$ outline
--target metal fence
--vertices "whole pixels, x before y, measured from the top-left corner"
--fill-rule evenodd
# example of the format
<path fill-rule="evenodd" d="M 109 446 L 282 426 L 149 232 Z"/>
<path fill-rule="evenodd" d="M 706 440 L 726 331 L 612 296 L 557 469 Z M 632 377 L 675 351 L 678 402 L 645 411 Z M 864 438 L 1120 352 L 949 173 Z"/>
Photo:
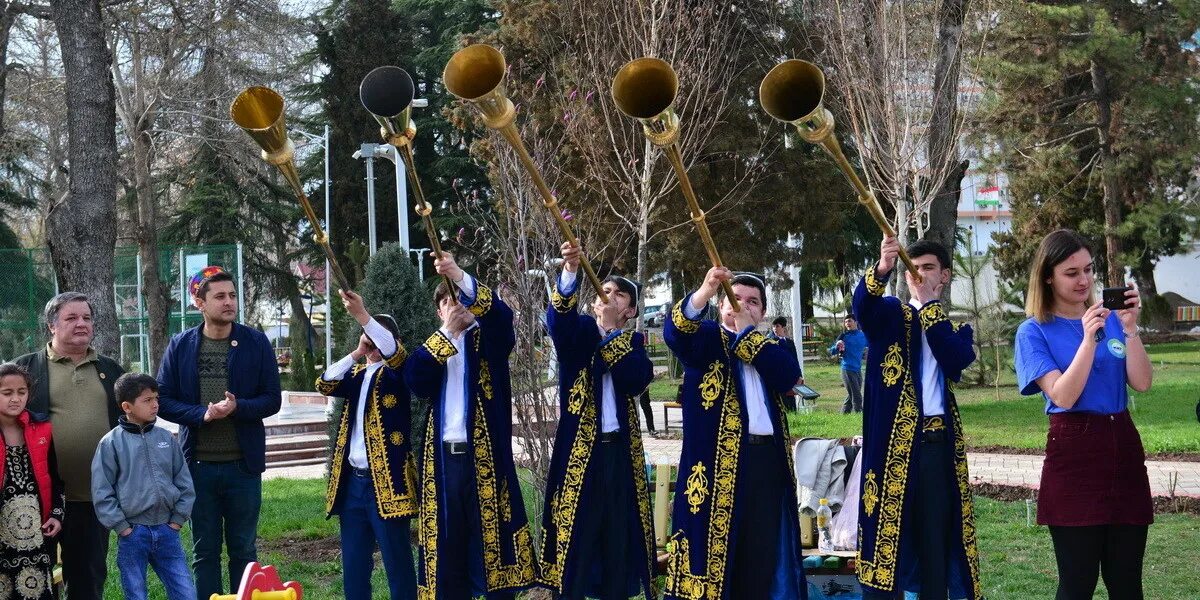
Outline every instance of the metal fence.
<path fill-rule="evenodd" d="M 9 359 L 40 348 L 48 339 L 41 313 L 46 302 L 59 292 L 48 249 L 0 249 L 0 358 Z M 219 265 L 235 274 L 239 288 L 244 284 L 242 250 L 240 245 L 162 246 L 159 251 L 159 276 L 170 292 L 172 310 L 169 319 L 170 334 L 178 333 L 201 322 L 201 315 L 192 305 L 186 287 L 192 275 L 206 265 Z M 141 277 L 141 259 L 135 246 L 115 249 L 113 288 L 121 342 L 119 361 L 134 370 L 145 370 L 149 352 L 149 328 Z M 244 297 L 243 289 L 239 289 L 239 297 Z"/>

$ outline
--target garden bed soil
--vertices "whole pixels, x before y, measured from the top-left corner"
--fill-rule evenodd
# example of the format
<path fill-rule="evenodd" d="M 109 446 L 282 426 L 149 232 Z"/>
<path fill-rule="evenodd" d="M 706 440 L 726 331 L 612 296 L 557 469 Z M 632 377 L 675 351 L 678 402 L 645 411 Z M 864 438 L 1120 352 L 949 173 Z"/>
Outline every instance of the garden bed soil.
<path fill-rule="evenodd" d="M 974 494 L 996 500 L 1008 502 L 1017 502 L 1032 498 L 1036 500 L 1038 491 L 1034 489 L 1024 487 L 990 483 L 976 483 L 971 486 Z M 1167 514 L 1174 513 L 1196 515 L 1200 515 L 1200 498 L 1182 496 L 1173 498 L 1162 496 L 1154 496 L 1153 501 L 1155 514 Z"/>
<path fill-rule="evenodd" d="M 983 446 L 970 446 L 967 452 L 974 453 L 1004 454 L 1019 455 L 1044 455 L 1044 449 L 1005 447 L 1007 446 L 987 445 Z M 1200 462 L 1200 453 L 1182 452 L 1164 452 L 1147 454 L 1147 460 L 1160 461 Z"/>

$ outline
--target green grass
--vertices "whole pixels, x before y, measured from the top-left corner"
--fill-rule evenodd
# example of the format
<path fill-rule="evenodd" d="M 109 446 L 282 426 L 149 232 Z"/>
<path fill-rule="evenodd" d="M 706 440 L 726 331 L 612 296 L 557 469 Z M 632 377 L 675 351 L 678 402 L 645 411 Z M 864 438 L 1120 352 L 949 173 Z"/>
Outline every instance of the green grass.
<path fill-rule="evenodd" d="M 976 517 L 984 593 L 990 600 L 1040 598 L 1053 598 L 1057 580 L 1056 568 L 1049 532 L 1045 527 L 1027 527 L 1025 521 L 1025 504 L 1021 502 L 1002 502 L 978 497 Z M 1179 598 L 1192 597 L 1182 590 L 1200 590 L 1200 573 L 1194 568 L 1200 558 L 1200 517 L 1178 514 L 1156 515 L 1156 523 L 1150 527 L 1143 574 L 1146 598 Z M 1108 598 L 1102 582 L 1098 586 L 1096 598 Z"/>
<path fill-rule="evenodd" d="M 323 516 L 324 480 L 271 480 L 264 483 L 264 500 L 259 532 L 260 561 L 277 566 L 283 579 L 299 581 L 305 587 L 305 597 L 322 600 L 342 597 L 340 556 L 337 552 L 337 519 L 326 521 Z M 1052 598 L 1056 580 L 1055 565 L 1049 534 L 1044 527 L 1029 528 L 1025 524 L 1025 506 L 1023 502 L 1002 502 L 978 497 L 976 504 L 982 575 L 986 595 L 993 600 L 1040 598 Z M 1155 525 L 1151 526 L 1144 573 L 1146 598 L 1180 598 L 1180 590 L 1200 590 L 1200 574 L 1193 565 L 1200 564 L 1200 517 L 1177 515 L 1157 515 Z M 105 598 L 121 598 L 119 575 L 113 563 L 115 545 L 110 551 L 110 569 Z M 376 598 L 387 598 L 386 577 L 378 565 L 372 580 Z M 150 574 L 150 599 L 166 599 L 156 577 Z M 190 543 L 190 529 L 185 529 L 185 550 Z M 1097 598 L 1107 598 L 1101 583 Z M 320 546 L 321 552 L 313 553 L 313 546 Z"/>
<path fill-rule="evenodd" d="M 1143 393 L 1131 392 L 1131 409 L 1147 453 L 1200 453 L 1200 436 L 1197 432 L 1195 409 L 1200 387 L 1200 342 L 1153 345 L 1148 349 L 1154 366 L 1154 383 L 1150 391 Z M 1028 449 L 1044 449 L 1048 423 L 1044 410 L 1044 401 L 1040 395 L 1026 397 L 1019 395 L 1013 374 L 1005 371 L 1002 375 L 1000 387 L 957 387 L 955 391 L 964 423 L 968 444 L 973 447 L 994 446 Z M 838 367 L 825 361 L 806 363 L 806 383 L 822 394 L 813 413 L 805 415 L 789 414 L 789 427 L 793 436 L 847 437 L 861 434 L 861 415 L 840 415 L 841 404 L 845 396 Z M 651 386 L 652 397 L 659 390 L 673 393 L 675 382 L 660 379 Z"/>

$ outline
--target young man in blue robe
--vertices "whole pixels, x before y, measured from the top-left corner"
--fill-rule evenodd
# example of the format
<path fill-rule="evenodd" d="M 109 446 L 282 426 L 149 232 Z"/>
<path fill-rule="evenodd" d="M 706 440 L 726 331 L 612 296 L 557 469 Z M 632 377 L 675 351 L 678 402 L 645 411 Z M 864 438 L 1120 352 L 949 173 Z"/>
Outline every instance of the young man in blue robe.
<path fill-rule="evenodd" d="M 906 270 L 905 277 L 912 300 L 907 304 L 892 296 L 884 296 L 887 280 L 896 265 L 900 245 L 893 236 L 883 240 L 879 262 L 866 273 L 853 294 L 853 310 L 868 341 L 863 420 L 864 436 L 859 523 L 858 575 L 866 599 L 903 599 L 905 592 L 917 593 L 921 599 L 980 599 L 982 595 L 965 440 L 950 382 L 957 382 L 975 357 L 971 327 L 951 323 L 939 298 L 951 275 L 949 253 L 938 244 L 920 240 L 906 249 L 923 280 L 918 284 Z"/>
<path fill-rule="evenodd" d="M 414 395 L 432 399 L 419 472 L 420 484 L 418 597 L 432 600 L 505 599 L 536 583 L 536 567 L 531 536 L 512 454 L 512 401 L 508 358 L 516 342 L 512 311 L 492 290 L 464 272 L 447 252 L 434 262 L 437 272 L 454 283 L 451 291 L 443 280 L 435 295 L 442 326 L 406 360 L 403 377 Z"/>
<path fill-rule="evenodd" d="M 399 339 L 399 327 L 389 314 L 369 315 L 360 296 L 351 291 L 341 291 L 341 296 L 348 313 L 364 328 L 356 350 L 332 365 L 316 381 L 316 390 L 322 394 L 346 399 L 333 451 L 326 501 L 326 516 L 339 515 L 344 589 L 346 600 L 368 600 L 372 597 L 371 582 L 374 549 L 379 546 L 392 600 L 416 599 L 416 581 L 410 541 L 410 520 L 417 512 L 418 499 L 415 478 L 415 463 L 410 450 L 410 394 L 403 381 L 401 368 L 407 354 Z"/>
<path fill-rule="evenodd" d="M 580 249 L 564 242 L 561 249 L 564 263 L 547 315 L 547 325 L 558 357 L 560 417 L 548 476 L 541 553 L 542 582 L 561 598 L 578 599 L 625 600 L 640 593 L 653 599 L 651 585 L 654 539 L 636 399 L 653 378 L 653 366 L 646 352 L 644 335 L 625 328 L 628 320 L 636 316 L 640 286 L 625 277 L 609 276 L 602 284 L 608 303 L 597 298 L 592 306 L 593 316 L 578 314 Z"/>
<path fill-rule="evenodd" d="M 765 287 L 760 278 L 748 274 L 734 275 L 724 267 L 709 270 L 701 287 L 676 304 L 664 326 L 665 342 L 684 365 L 683 410 L 684 435 L 673 512 L 673 537 L 669 545 L 665 589 L 667 599 L 795 600 L 808 598 L 802 566 L 795 480 L 781 396 L 800 379 L 797 355 L 757 330 L 765 307 Z M 729 281 L 741 309 L 735 312 L 726 297 L 719 302 L 719 320 L 704 319 L 702 315 L 723 281 Z"/>

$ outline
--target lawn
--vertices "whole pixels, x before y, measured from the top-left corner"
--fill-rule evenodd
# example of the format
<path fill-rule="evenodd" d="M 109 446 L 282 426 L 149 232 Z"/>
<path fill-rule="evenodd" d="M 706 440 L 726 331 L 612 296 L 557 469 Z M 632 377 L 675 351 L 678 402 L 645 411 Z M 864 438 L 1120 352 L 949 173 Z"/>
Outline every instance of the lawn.
<path fill-rule="evenodd" d="M 1196 423 L 1195 408 L 1200 392 L 1200 342 L 1154 345 L 1148 348 L 1154 365 L 1154 384 L 1150 391 L 1144 394 L 1131 391 L 1131 409 L 1148 453 L 1200 453 L 1200 424 Z M 1044 450 L 1048 421 L 1044 413 L 1044 402 L 1040 396 L 1022 397 L 1017 391 L 1013 374 L 1009 371 L 1002 375 L 1000 388 L 959 386 L 955 389 L 969 445 L 973 447 L 1002 447 Z M 830 362 L 808 360 L 805 366 L 806 383 L 822 394 L 813 414 L 789 414 L 790 433 L 794 436 L 847 437 L 861 434 L 861 415 L 841 415 L 840 410 L 845 394 L 838 367 Z M 651 386 L 651 396 L 661 401 L 674 396 L 677 380 L 657 380 Z"/>
<path fill-rule="evenodd" d="M 337 541 L 337 520 L 326 521 L 323 516 L 324 481 L 320 480 L 272 480 L 264 483 L 264 504 L 260 527 L 260 560 L 277 566 L 282 577 L 304 584 L 306 598 L 325 600 L 342 597 L 340 558 Z M 991 600 L 1042 598 L 1052 597 L 1056 579 L 1049 535 L 1045 528 L 1025 526 L 1025 506 L 1023 502 L 1006 503 L 979 497 L 977 501 L 977 519 L 985 592 Z M 1151 527 L 1145 578 L 1147 598 L 1177 598 L 1181 590 L 1200 590 L 1200 573 L 1193 567 L 1200 562 L 1200 517 L 1174 514 L 1158 516 L 1155 525 Z M 105 597 L 122 598 L 117 571 L 112 562 L 115 546 L 110 552 L 110 573 Z M 386 580 L 381 569 L 377 569 L 373 581 L 376 598 L 387 598 Z M 151 599 L 166 599 L 155 576 L 151 575 Z M 185 546 L 190 538 L 185 528 Z M 1102 591 L 1097 598 L 1108 597 Z"/>

